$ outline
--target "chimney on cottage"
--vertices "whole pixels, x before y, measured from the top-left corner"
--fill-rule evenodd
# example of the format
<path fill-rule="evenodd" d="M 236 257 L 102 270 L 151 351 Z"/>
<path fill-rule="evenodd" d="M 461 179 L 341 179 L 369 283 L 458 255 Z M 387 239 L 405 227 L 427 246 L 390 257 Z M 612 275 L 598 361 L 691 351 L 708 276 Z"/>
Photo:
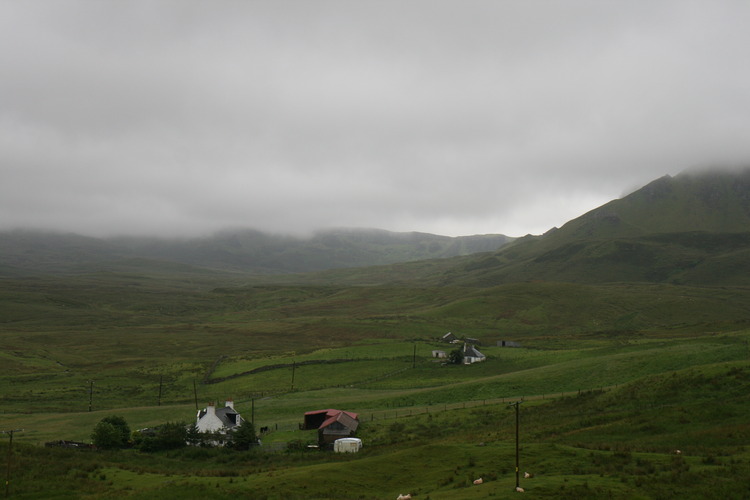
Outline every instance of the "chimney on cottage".
<path fill-rule="evenodd" d="M 233 409 L 234 409 L 234 403 L 232 399 L 227 399 L 225 403 L 225 407 L 227 407 Z"/>
<path fill-rule="evenodd" d="M 206 410 L 206 415 L 215 415 L 215 405 L 213 402 L 209 402 L 207 405 Z"/>

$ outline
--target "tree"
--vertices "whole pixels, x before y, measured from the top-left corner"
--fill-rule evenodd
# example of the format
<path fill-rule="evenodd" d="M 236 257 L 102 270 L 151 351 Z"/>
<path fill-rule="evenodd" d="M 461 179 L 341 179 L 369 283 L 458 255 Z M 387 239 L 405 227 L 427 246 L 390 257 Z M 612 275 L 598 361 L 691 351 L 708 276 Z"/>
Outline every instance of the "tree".
<path fill-rule="evenodd" d="M 136 437 L 134 445 L 140 450 L 146 452 L 152 452 L 182 448 L 187 445 L 188 433 L 188 428 L 184 423 L 178 422 L 169 422 L 152 429 L 147 429 L 143 431 L 134 433 Z"/>
<path fill-rule="evenodd" d="M 186 432 L 186 440 L 190 446 L 196 446 L 203 442 L 203 437 L 201 432 L 199 431 L 195 422 L 193 422 L 187 427 Z"/>
<path fill-rule="evenodd" d="M 120 437 L 119 442 L 120 444 L 116 447 L 122 448 L 128 446 L 131 436 L 131 431 L 129 426 L 124 418 L 120 416 L 113 415 L 103 418 L 99 423 L 107 423 L 112 425 L 116 429 Z"/>
<path fill-rule="evenodd" d="M 95 427 L 91 436 L 94 444 L 101 449 L 118 449 L 128 446 L 130 439 L 130 428 L 124 418 L 120 416 L 109 416 L 102 419 Z"/>
<path fill-rule="evenodd" d="M 185 447 L 187 438 L 187 430 L 185 422 L 168 422 L 158 427 L 157 435 L 156 436 L 157 446 L 162 450 L 175 449 Z"/>
<path fill-rule="evenodd" d="M 233 432 L 230 435 L 230 446 L 235 449 L 242 450 L 248 450 L 253 446 L 258 445 L 258 440 L 253 423 L 247 420 L 243 420 L 241 424 L 235 428 Z"/>
<path fill-rule="evenodd" d="M 450 352 L 447 359 L 449 364 L 455 364 L 459 365 L 463 363 L 463 359 L 464 357 L 462 349 L 457 349 Z"/>
<path fill-rule="evenodd" d="M 101 420 L 95 427 L 91 436 L 94 445 L 100 449 L 118 449 L 124 447 L 124 445 L 120 431 L 112 424 Z"/>

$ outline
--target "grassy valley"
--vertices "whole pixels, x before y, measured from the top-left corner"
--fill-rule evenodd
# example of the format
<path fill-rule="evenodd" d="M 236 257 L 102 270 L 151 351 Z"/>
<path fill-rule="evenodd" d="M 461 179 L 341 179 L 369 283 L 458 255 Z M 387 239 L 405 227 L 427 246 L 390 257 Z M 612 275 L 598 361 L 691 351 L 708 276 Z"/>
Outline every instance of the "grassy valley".
<path fill-rule="evenodd" d="M 381 498 L 411 491 L 418 498 L 479 498 L 511 495 L 514 484 L 514 421 L 508 402 L 522 400 L 522 464 L 536 475 L 522 484 L 538 497 L 600 496 L 662 498 L 667 484 L 686 498 L 704 496 L 748 465 L 746 425 L 748 356 L 747 289 L 644 284 L 517 283 L 485 289 L 470 287 L 327 286 L 200 282 L 173 274 L 170 279 L 120 275 L 5 281 L 3 337 L 2 427 L 25 429 L 15 437 L 14 491 L 29 498 L 47 498 L 54 492 L 72 497 L 197 498 L 207 492 L 261 498 L 334 498 L 356 489 L 358 498 Z M 272 430 L 256 451 L 192 450 L 145 455 L 137 451 L 95 452 L 42 449 L 43 442 L 59 439 L 87 441 L 96 422 L 110 414 L 123 415 L 134 429 L 172 421 L 192 421 L 195 413 L 194 386 L 200 403 L 233 397 L 240 412 Z M 344 457 L 323 452 L 285 451 L 287 442 L 314 442 L 314 434 L 296 428 L 306 410 L 339 406 L 361 414 L 364 451 Z M 432 349 L 451 349 L 437 340 L 447 330 L 483 340 L 487 362 L 469 366 L 445 366 L 431 357 Z M 47 462 L 54 461 L 55 487 L 42 488 L 33 474 L 51 474 Z M 393 463 L 430 463 L 429 473 L 394 467 Z M 518 340 L 520 348 L 496 347 L 497 340 Z M 94 380 L 93 411 L 88 412 L 90 380 Z M 474 476 L 485 478 L 482 486 L 472 485 Z M 700 486 L 685 487 L 685 477 Z"/>
<path fill-rule="evenodd" d="M 750 489 L 741 479 L 750 475 L 750 284 L 746 279 L 748 234 L 744 232 L 743 177 L 665 178 L 545 235 L 524 238 L 487 253 L 303 274 L 257 274 L 257 268 L 213 265 L 215 252 L 205 261 L 169 260 L 155 250 L 124 255 L 109 242 L 87 240 L 40 248 L 12 247 L 0 265 L 0 430 L 18 429 L 9 455 L 7 436 L 0 444 L 0 456 L 9 457 L 10 494 L 18 498 L 254 498 L 258 499 L 391 498 L 410 492 L 415 499 L 466 499 L 515 496 L 515 411 L 508 403 L 519 402 L 520 473 L 530 471 L 534 477 L 519 479 L 527 494 L 537 498 L 748 498 Z M 133 429 L 194 420 L 197 406 L 229 398 L 263 433 L 263 445 L 247 451 L 196 447 L 160 452 L 55 449 L 42 446 L 52 440 L 90 441 L 93 428 L 104 416 L 122 415 Z M 316 440 L 315 432 L 298 429 L 305 411 L 336 407 L 358 413 L 364 448 L 357 454 L 337 454 L 305 447 Z M 447 332 L 479 340 L 487 361 L 470 365 L 447 365 L 432 354 L 457 348 L 438 339 Z M 697 223 L 691 226 L 677 219 L 687 208 Z M 520 347 L 498 347 L 502 340 L 516 342 Z"/>

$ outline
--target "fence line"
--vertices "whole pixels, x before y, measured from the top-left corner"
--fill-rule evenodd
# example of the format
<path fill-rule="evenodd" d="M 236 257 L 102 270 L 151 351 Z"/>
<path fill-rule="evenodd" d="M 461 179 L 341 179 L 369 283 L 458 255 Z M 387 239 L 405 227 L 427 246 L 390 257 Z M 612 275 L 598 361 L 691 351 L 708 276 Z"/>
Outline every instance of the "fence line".
<path fill-rule="evenodd" d="M 359 411 L 360 421 L 365 422 L 388 420 L 428 414 L 435 414 L 458 409 L 468 409 L 514 402 L 519 400 L 526 401 L 556 399 L 568 396 L 574 396 L 594 392 L 606 392 L 617 385 L 595 389 L 558 392 L 560 393 L 525 396 L 495 398 L 479 400 L 473 400 L 456 403 L 441 403 L 435 404 L 393 407 L 393 409 L 365 411 Z M 285 422 L 268 425 L 269 431 L 288 431 L 299 430 L 299 422 Z"/>

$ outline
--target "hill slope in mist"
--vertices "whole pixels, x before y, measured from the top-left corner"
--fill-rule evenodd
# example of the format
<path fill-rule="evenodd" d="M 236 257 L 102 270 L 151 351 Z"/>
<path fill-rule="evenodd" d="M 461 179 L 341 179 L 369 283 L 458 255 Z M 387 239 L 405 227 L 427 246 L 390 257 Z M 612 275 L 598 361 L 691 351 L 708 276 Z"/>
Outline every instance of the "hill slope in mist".
<path fill-rule="evenodd" d="M 492 254 L 466 259 L 444 274 L 443 282 L 488 285 L 531 280 L 541 280 L 589 283 L 614 282 L 652 282 L 703 285 L 750 285 L 750 170 L 734 172 L 684 173 L 674 177 L 662 177 L 621 199 L 612 201 L 538 237 L 526 236 Z"/>
<path fill-rule="evenodd" d="M 207 238 L 179 239 L 139 238 L 133 237 L 101 239 L 72 234 L 46 233 L 20 230 L 0 233 L 0 275 L 17 275 L 29 272 L 88 272 L 94 270 L 149 269 L 154 270 L 183 267 L 183 271 L 191 271 L 189 267 L 263 274 L 280 274 L 317 271 L 327 269 L 380 265 L 436 258 L 445 258 L 495 250 L 514 239 L 503 235 L 483 235 L 451 237 L 420 233 L 399 233 L 370 229 L 337 229 L 318 232 L 308 238 L 274 235 L 251 230 L 224 231 Z"/>
<path fill-rule="evenodd" d="M 698 231 L 717 233 L 736 233 L 750 231 L 750 169 L 742 171 L 724 171 L 697 173 L 684 173 L 673 177 L 667 176 L 657 179 L 627 196 L 610 202 L 567 223 L 558 232 L 555 238 L 630 237 L 652 234 L 693 232 Z"/>
<path fill-rule="evenodd" d="M 531 281 L 551 281 L 589 284 L 631 282 L 681 284 L 703 286 L 750 286 L 750 169 L 739 171 L 689 172 L 672 177 L 665 176 L 620 199 L 614 200 L 540 236 L 529 235 L 518 239 L 496 251 L 442 260 L 425 261 L 349 271 L 329 271 L 307 279 L 311 282 L 417 284 L 421 286 L 452 285 L 485 287 Z"/>
<path fill-rule="evenodd" d="M 272 275 L 315 272 L 320 274 L 293 277 L 296 282 L 353 284 L 389 284 L 487 286 L 529 281 L 552 281 L 582 283 L 642 282 L 697 285 L 750 286 L 750 169 L 739 171 L 719 171 L 665 176 L 620 199 L 614 200 L 540 236 L 527 236 L 516 240 L 503 235 L 482 235 L 453 238 L 422 233 L 394 233 L 380 230 L 346 229 L 319 232 L 308 238 L 274 235 L 247 230 L 221 232 L 209 238 L 166 240 L 151 238 L 96 239 L 75 235 L 56 235 L 20 231 L 0 233 L 0 275 L 13 276 L 33 271 L 48 272 L 107 270 L 158 271 L 164 269 L 186 272 L 213 270 Z"/>

